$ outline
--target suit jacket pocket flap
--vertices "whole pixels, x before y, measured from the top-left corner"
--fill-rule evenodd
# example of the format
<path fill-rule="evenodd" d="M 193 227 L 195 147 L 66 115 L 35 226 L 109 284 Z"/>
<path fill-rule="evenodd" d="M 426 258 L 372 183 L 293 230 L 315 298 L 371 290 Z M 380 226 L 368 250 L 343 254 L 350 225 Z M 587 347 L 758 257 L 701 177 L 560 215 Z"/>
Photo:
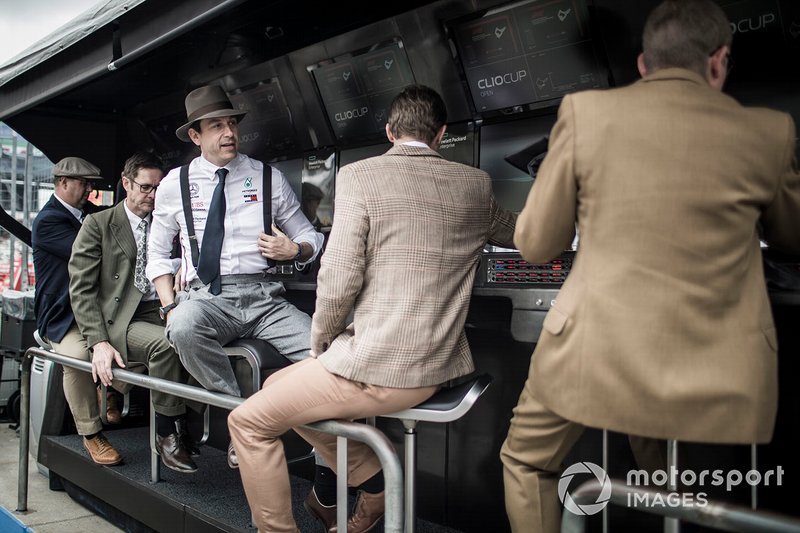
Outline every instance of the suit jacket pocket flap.
<path fill-rule="evenodd" d="M 551 307 L 543 322 L 543 328 L 550 333 L 554 335 L 560 335 L 562 332 L 569 318 L 569 316 L 561 311 L 554 307 Z"/>

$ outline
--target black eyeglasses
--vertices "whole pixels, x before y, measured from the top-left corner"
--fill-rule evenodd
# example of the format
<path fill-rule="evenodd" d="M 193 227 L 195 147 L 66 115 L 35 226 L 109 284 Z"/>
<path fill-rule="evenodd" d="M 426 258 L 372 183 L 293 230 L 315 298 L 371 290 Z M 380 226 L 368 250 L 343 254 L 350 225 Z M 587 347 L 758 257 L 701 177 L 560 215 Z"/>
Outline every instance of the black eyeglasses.
<path fill-rule="evenodd" d="M 142 184 L 141 184 L 137 182 L 131 178 L 128 178 L 129 180 L 130 181 L 138 186 L 141 192 L 145 194 L 149 194 L 150 192 L 155 191 L 158 187 L 158 185 Z"/>

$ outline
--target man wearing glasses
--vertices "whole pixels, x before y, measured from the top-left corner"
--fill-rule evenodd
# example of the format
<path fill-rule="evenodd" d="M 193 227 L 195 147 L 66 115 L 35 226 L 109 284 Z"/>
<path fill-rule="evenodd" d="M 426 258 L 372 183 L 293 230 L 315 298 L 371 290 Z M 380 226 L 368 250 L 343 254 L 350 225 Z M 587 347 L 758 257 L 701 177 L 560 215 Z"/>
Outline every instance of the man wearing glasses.
<path fill-rule="evenodd" d="M 69 386 L 65 375 L 65 393 L 77 425 L 101 427 L 96 404 L 88 401 L 94 381 L 98 380 L 107 386 L 112 386 L 112 366 L 127 368 L 129 361 L 145 363 L 151 376 L 186 383 L 188 375 L 164 335 L 164 324 L 157 312 L 160 304 L 155 290 L 144 274 L 147 255 L 147 240 L 155 202 L 155 192 L 163 176 L 160 159 L 146 153 L 137 153 L 126 161 L 122 175 L 122 185 L 126 193 L 125 199 L 113 208 L 86 218 L 75 240 L 69 264 L 71 303 L 83 343 L 77 357 L 92 361 L 92 375 L 82 372 L 71 372 Z M 156 449 L 166 467 L 187 474 L 198 470 L 190 454 L 195 450 L 184 430 L 185 405 L 183 400 L 154 390 L 152 396 L 156 418 Z"/>

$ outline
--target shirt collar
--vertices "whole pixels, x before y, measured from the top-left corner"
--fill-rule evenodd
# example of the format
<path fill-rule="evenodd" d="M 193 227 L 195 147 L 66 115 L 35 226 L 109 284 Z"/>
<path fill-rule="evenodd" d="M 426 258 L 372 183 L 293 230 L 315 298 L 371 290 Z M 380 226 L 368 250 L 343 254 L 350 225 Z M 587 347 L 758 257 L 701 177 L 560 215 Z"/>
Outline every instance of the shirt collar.
<path fill-rule="evenodd" d="M 132 227 L 138 227 L 141 220 L 145 220 L 149 224 L 152 218 L 152 214 L 148 214 L 145 218 L 141 218 L 136 215 L 129 209 L 125 200 L 123 200 L 123 205 L 125 212 Z"/>
<path fill-rule="evenodd" d="M 423 142 L 419 141 L 407 141 L 400 144 L 404 145 L 423 148 L 430 148 L 429 145 Z"/>
<path fill-rule="evenodd" d="M 211 176 L 210 177 L 213 181 L 215 178 L 214 174 L 218 168 L 225 168 L 229 170 L 229 172 L 234 172 L 245 158 L 244 154 L 238 153 L 236 157 L 226 165 L 224 167 L 220 167 L 212 163 L 201 154 L 198 159 L 200 167 L 205 171 L 211 171 Z"/>
<path fill-rule="evenodd" d="M 68 204 L 56 194 L 54 194 L 55 198 L 74 216 L 80 221 L 83 216 L 83 211 Z"/>

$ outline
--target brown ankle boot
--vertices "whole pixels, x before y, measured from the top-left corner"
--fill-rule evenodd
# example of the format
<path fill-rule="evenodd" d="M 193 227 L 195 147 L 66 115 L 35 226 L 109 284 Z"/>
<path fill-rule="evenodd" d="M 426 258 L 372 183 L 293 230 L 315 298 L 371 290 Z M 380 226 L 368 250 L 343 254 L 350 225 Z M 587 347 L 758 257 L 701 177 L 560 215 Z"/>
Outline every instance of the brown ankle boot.
<path fill-rule="evenodd" d="M 385 503 L 385 491 L 376 494 L 372 494 L 364 491 L 360 491 L 358 496 L 353 514 L 347 524 L 347 533 L 364 533 L 373 529 L 384 515 Z"/>
<path fill-rule="evenodd" d="M 106 394 L 106 420 L 108 424 L 120 424 L 122 416 L 120 410 L 119 410 L 117 394 L 109 388 Z M 97 391 L 98 406 L 102 407 L 102 388 L 98 388 Z"/>

